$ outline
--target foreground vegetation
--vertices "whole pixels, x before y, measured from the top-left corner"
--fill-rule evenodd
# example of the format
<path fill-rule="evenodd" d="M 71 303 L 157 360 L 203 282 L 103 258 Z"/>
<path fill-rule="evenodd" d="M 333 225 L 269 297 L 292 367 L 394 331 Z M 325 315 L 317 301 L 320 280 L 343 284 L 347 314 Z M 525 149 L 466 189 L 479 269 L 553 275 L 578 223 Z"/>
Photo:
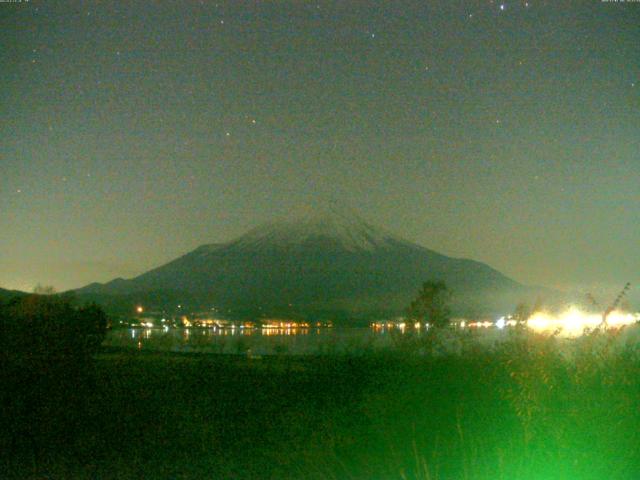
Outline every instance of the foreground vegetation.
<path fill-rule="evenodd" d="M 50 355 L 45 365 L 36 357 L 3 355 L 0 426 L 0 478 L 11 478 L 290 479 L 636 479 L 640 471 L 640 357 L 635 344 L 624 346 L 616 333 L 595 333 L 575 341 L 571 353 L 553 337 L 516 333 L 512 340 L 489 350 L 468 339 L 461 339 L 462 354 L 440 354 L 436 337 L 401 336 L 393 350 L 349 356 L 301 357 L 278 356 L 253 359 L 242 356 L 103 351 L 92 355 Z M 102 318 L 94 310 L 90 318 Z"/>

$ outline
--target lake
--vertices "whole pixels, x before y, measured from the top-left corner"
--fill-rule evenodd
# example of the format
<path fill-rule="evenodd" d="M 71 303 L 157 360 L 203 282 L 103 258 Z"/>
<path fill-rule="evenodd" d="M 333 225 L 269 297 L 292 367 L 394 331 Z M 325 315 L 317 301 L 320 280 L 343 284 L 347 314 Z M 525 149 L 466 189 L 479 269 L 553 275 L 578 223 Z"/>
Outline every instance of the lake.
<path fill-rule="evenodd" d="M 160 328 L 118 328 L 110 331 L 104 343 L 106 347 L 120 347 L 151 351 L 163 351 L 263 355 L 285 354 L 292 355 L 319 355 L 362 352 L 390 348 L 408 337 L 399 329 L 356 327 L 270 329 L 250 328 Z M 485 328 L 475 330 L 465 329 L 463 338 L 489 344 L 508 337 L 507 331 L 494 328 Z M 461 336 L 454 329 L 449 332 L 452 339 L 459 340 Z M 411 334 L 420 337 L 424 332 L 416 331 Z"/>
<path fill-rule="evenodd" d="M 407 334 L 398 328 L 337 327 L 326 328 L 181 328 L 156 327 L 152 328 L 119 328 L 109 331 L 103 345 L 107 347 L 128 348 L 149 351 L 166 351 L 190 353 L 205 353 L 263 355 L 324 355 L 348 353 L 353 354 L 382 350 L 401 345 L 408 339 Z M 461 351 L 465 343 L 476 342 L 486 346 L 491 346 L 511 338 L 514 332 L 513 328 L 499 328 L 492 326 L 481 328 L 456 328 L 443 331 L 439 336 L 448 351 Z M 621 345 L 630 343 L 640 344 L 640 329 L 637 324 L 625 326 L 616 337 L 615 343 Z M 410 334 L 420 338 L 426 330 L 415 330 Z M 571 340 L 558 335 L 558 340 L 564 343 Z"/>
<path fill-rule="evenodd" d="M 389 344 L 391 334 L 380 334 L 369 328 L 319 328 L 297 329 L 223 328 L 124 328 L 110 331 L 104 343 L 105 346 L 167 351 L 238 354 L 242 353 L 258 355 L 287 354 L 291 355 L 328 354 L 347 352 L 369 347 L 374 348 Z"/>

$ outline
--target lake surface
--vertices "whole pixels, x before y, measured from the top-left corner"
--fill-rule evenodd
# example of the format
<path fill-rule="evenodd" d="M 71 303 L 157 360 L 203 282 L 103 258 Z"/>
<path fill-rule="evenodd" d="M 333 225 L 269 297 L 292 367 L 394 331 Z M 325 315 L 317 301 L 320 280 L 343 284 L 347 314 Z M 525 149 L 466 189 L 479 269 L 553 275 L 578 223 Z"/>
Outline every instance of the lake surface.
<path fill-rule="evenodd" d="M 104 343 L 106 347 L 116 347 L 150 351 L 161 351 L 261 355 L 326 355 L 346 353 L 353 354 L 382 350 L 406 344 L 409 336 L 398 328 L 351 328 L 347 327 L 317 328 L 264 329 L 258 328 L 179 328 L 156 327 L 152 328 L 120 328 L 109 331 Z M 476 342 L 486 346 L 494 345 L 510 338 L 515 330 L 508 328 L 489 327 L 473 329 L 453 329 L 442 332 L 439 336 L 445 349 L 453 352 L 460 351 L 465 343 Z M 616 335 L 615 343 L 619 346 L 631 344 L 640 346 L 640 327 L 636 324 L 627 326 Z M 570 339 L 558 337 L 558 341 L 565 345 L 573 343 Z M 419 338 L 425 334 L 425 330 L 410 333 L 415 338 Z"/>
<path fill-rule="evenodd" d="M 363 352 L 388 348 L 402 343 L 408 337 L 398 328 L 386 329 L 337 327 L 329 328 L 256 329 L 224 328 L 160 328 L 123 328 L 110 331 L 104 343 L 105 346 L 157 351 L 216 353 L 262 355 L 286 354 L 291 355 L 319 355 Z M 466 330 L 464 338 L 489 343 L 507 338 L 508 332 L 494 328 L 472 331 Z M 424 332 L 416 331 L 411 334 L 420 337 Z M 451 330 L 451 336 L 460 337 Z"/>
<path fill-rule="evenodd" d="M 298 329 L 247 329 L 173 328 L 128 328 L 111 330 L 105 341 L 104 346 L 126 347 L 148 350 L 187 352 L 268 355 L 279 354 L 301 355 L 308 354 L 325 354 L 338 353 L 365 348 L 381 347 L 389 343 L 385 335 L 381 335 L 368 328 L 320 328 Z"/>

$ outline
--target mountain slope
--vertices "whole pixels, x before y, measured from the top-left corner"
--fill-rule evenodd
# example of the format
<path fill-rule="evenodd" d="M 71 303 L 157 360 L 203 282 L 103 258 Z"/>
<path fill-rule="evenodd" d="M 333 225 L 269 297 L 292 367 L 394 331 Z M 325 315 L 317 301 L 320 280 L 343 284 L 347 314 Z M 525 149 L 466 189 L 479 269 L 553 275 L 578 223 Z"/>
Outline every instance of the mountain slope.
<path fill-rule="evenodd" d="M 15 290 L 7 290 L 0 288 L 0 302 L 5 302 L 14 298 L 26 295 L 28 295 L 24 292 L 23 292 Z"/>
<path fill-rule="evenodd" d="M 455 293 L 455 307 L 460 312 L 491 312 L 508 307 L 531 291 L 484 264 L 470 260 L 451 258 L 404 240 L 369 224 L 352 214 L 331 211 L 304 215 L 293 220 L 284 220 L 259 227 L 226 244 L 205 245 L 179 258 L 130 280 L 118 279 L 103 285 L 93 284 L 79 290 L 78 294 L 123 297 L 154 302 L 165 309 L 181 298 L 193 309 L 203 309 L 215 305 L 232 314 L 293 314 L 301 316 L 333 315 L 354 316 L 386 315 L 401 312 L 416 293 L 423 281 L 430 279 L 443 279 Z"/>

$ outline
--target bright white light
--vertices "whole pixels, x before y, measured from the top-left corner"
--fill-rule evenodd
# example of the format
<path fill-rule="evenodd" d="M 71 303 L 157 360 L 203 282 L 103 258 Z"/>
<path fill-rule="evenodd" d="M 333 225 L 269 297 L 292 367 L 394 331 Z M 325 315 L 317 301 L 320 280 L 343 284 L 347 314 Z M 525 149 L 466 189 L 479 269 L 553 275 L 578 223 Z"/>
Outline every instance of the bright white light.
<path fill-rule="evenodd" d="M 502 317 L 497 320 L 495 325 L 496 325 L 497 328 L 502 329 L 505 327 L 506 323 L 505 317 Z"/>
<path fill-rule="evenodd" d="M 630 313 L 618 311 L 613 311 L 607 316 L 606 325 L 603 322 L 603 318 L 602 314 L 581 312 L 577 307 L 572 307 L 559 315 L 555 315 L 544 312 L 538 312 L 531 316 L 527 322 L 527 326 L 535 331 L 545 333 L 553 333 L 558 332 L 559 335 L 567 337 L 575 337 L 581 335 L 586 331 L 590 331 L 603 326 L 607 328 L 619 328 L 626 325 L 630 325 L 638 321 L 637 315 Z"/>

